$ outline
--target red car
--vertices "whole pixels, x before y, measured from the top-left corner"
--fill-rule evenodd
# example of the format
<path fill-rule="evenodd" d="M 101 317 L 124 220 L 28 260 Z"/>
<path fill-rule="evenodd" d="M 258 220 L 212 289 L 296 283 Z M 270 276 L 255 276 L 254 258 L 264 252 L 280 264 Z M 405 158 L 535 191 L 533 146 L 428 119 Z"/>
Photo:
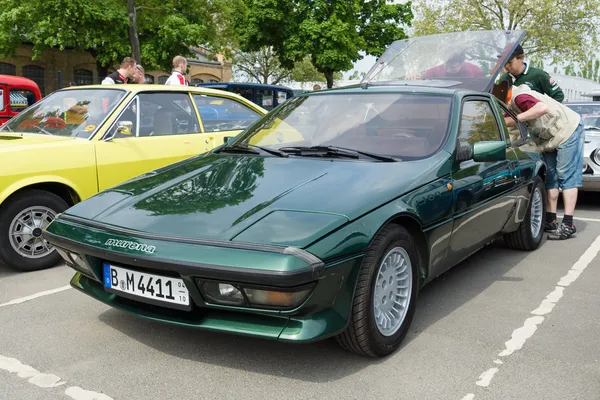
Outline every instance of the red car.
<path fill-rule="evenodd" d="M 41 93 L 37 84 L 30 79 L 18 76 L 6 75 L 0 75 L 0 126 L 23 110 L 41 99 Z"/>

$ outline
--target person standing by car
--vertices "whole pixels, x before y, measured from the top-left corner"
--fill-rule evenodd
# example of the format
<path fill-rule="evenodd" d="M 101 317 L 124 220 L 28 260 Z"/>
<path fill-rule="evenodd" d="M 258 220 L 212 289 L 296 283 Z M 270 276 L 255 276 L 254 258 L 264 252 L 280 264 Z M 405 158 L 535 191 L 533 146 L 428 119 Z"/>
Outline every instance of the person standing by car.
<path fill-rule="evenodd" d="M 136 64 L 132 78 L 130 82 L 130 83 L 137 84 L 144 84 L 145 82 L 145 71 L 142 65 L 138 64 Z"/>
<path fill-rule="evenodd" d="M 108 75 L 100 84 L 124 84 L 128 83 L 128 79 L 132 77 L 135 71 L 136 62 L 134 58 L 129 57 L 125 57 L 121 63 L 120 68 L 116 71 Z"/>
<path fill-rule="evenodd" d="M 550 75 L 546 72 L 540 69 L 532 67 L 524 61 L 524 51 L 521 45 L 518 45 L 504 67 L 508 71 L 500 78 L 500 82 L 507 80 L 515 86 L 526 84 L 533 90 L 539 93 L 547 95 L 560 103 L 564 102 L 564 94 L 562 90 Z"/>
<path fill-rule="evenodd" d="M 181 85 L 186 86 L 188 85 L 184 75 L 187 69 L 187 60 L 182 56 L 174 56 L 173 63 L 173 69 L 172 74 L 165 83 L 167 85 Z"/>
<path fill-rule="evenodd" d="M 539 151 L 542 155 L 547 167 L 546 178 L 547 200 L 548 205 L 546 218 L 545 231 L 550 233 L 548 238 L 564 240 L 576 235 L 576 230 L 573 219 L 578 193 L 578 188 L 582 186 L 583 153 L 585 141 L 583 122 L 579 114 L 547 95 L 533 91 L 527 83 L 512 87 L 512 95 L 508 103 L 509 108 L 517 115 L 517 119 L 524 123 L 531 135 L 536 146 L 535 151 Z M 556 213 L 559 194 L 559 189 L 562 189 L 564 208 L 564 215 L 561 225 L 558 226 Z M 504 118 L 508 127 L 516 126 L 515 120 L 508 116 Z"/>

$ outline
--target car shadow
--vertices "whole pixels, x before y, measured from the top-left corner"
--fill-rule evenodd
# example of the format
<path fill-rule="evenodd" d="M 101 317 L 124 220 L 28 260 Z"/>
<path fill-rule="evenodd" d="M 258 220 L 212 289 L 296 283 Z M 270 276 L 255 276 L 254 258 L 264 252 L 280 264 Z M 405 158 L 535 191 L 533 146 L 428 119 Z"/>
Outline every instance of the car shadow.
<path fill-rule="evenodd" d="M 522 278 L 510 277 L 510 271 L 531 253 L 508 249 L 501 238 L 474 255 L 438 277 L 423 288 L 417 302 L 417 311 L 410 330 L 400 349 L 388 357 L 377 359 L 362 357 L 345 351 L 332 339 L 310 344 L 292 344 L 239 336 L 201 331 L 190 327 L 173 326 L 135 316 L 119 310 L 111 309 L 99 315 L 100 320 L 136 341 L 169 355 L 184 359 L 273 376 L 283 376 L 292 379 L 313 382 L 329 382 L 354 374 L 367 367 L 385 362 L 388 358 L 401 354 L 402 349 L 422 332 L 480 294 L 495 282 L 508 281 L 521 281 Z M 587 224 L 581 223 L 578 228 L 584 233 Z M 491 262 L 481 262 L 481 258 L 495 261 Z"/>
<path fill-rule="evenodd" d="M 19 274 L 19 272 L 15 270 L 10 268 L 1 261 L 0 262 L 0 278 L 4 278 Z"/>

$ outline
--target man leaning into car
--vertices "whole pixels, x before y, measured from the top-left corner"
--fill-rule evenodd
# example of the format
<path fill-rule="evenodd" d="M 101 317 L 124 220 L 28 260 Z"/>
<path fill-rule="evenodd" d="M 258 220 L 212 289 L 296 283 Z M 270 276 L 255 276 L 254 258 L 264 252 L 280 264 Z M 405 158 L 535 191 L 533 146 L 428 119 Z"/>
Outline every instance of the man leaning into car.
<path fill-rule="evenodd" d="M 579 114 L 547 95 L 533 91 L 527 83 L 512 87 L 512 95 L 508 103 L 509 108 L 517 115 L 517 119 L 527 127 L 536 146 L 536 151 L 540 151 L 547 166 L 547 175 L 546 182 L 548 207 L 547 211 L 545 229 L 549 234 L 549 239 L 566 239 L 576 235 L 576 229 L 573 222 L 573 218 L 578 194 L 578 188 L 582 186 L 583 153 L 585 138 L 582 120 Z M 558 227 L 556 212 L 559 193 L 559 187 L 562 191 L 565 211 L 562 223 Z M 508 127 L 514 127 L 516 123 L 513 118 L 506 116 L 505 120 Z"/>
<path fill-rule="evenodd" d="M 500 78 L 500 82 L 507 80 L 516 86 L 526 84 L 532 89 L 539 93 L 545 94 L 557 101 L 561 103 L 564 101 L 564 94 L 562 90 L 550 75 L 543 70 L 531 66 L 524 61 L 524 51 L 521 45 L 518 45 L 504 67 L 508 71 Z"/>

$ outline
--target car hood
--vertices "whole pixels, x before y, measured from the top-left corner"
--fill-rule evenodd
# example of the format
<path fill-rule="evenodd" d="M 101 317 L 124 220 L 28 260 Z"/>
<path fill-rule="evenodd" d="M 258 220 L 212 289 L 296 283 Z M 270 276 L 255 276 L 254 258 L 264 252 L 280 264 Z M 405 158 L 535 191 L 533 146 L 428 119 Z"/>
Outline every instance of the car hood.
<path fill-rule="evenodd" d="M 302 158 L 285 158 L 210 154 L 192 159 L 134 179 L 97 195 L 69 209 L 66 214 L 150 234 L 202 239 L 229 240 L 303 246 L 343 224 L 424 184 L 436 179 L 440 168 L 450 156 L 443 152 L 426 160 L 390 163 Z"/>
<path fill-rule="evenodd" d="M 37 147 L 43 145 L 55 144 L 61 142 L 74 140 L 74 138 L 41 134 L 26 134 L 7 132 L 0 132 L 0 150 L 8 149 L 9 150 L 27 150 L 33 147 Z"/>

